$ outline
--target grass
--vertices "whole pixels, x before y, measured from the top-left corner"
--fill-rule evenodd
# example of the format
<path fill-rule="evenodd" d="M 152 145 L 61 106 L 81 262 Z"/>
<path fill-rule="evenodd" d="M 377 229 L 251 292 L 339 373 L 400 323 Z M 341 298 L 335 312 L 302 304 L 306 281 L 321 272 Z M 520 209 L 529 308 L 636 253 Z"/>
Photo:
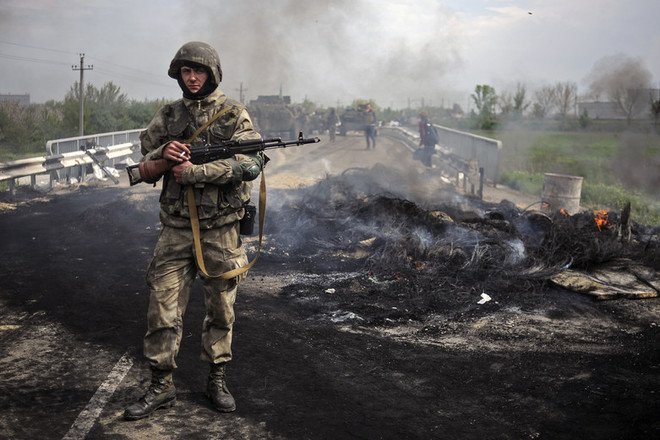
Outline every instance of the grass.
<path fill-rule="evenodd" d="M 500 183 L 530 194 L 541 195 L 544 173 L 557 173 L 584 177 L 581 204 L 587 208 L 617 210 L 622 209 L 626 202 L 630 201 L 633 209 L 632 216 L 635 221 L 648 225 L 660 225 L 660 205 L 657 186 L 660 173 L 660 136 L 644 133 L 568 132 L 505 130 L 485 135 L 501 140 L 503 145 Z"/>

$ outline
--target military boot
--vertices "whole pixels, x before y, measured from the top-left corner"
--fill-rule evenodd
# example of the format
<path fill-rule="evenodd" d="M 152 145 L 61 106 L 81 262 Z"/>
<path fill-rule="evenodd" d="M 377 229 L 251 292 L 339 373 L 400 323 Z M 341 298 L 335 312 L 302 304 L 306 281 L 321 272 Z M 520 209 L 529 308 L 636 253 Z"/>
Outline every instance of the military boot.
<path fill-rule="evenodd" d="M 127 420 L 136 420 L 147 417 L 156 410 L 162 408 L 168 408 L 174 405 L 176 398 L 176 390 L 173 383 L 172 370 L 160 370 L 153 368 L 151 370 L 151 382 L 145 394 L 135 403 L 125 408 L 124 418 Z"/>
<path fill-rule="evenodd" d="M 226 376 L 225 363 L 221 364 L 211 364 L 211 367 L 208 379 L 206 394 L 211 400 L 216 409 L 221 412 L 233 412 L 236 408 L 235 400 L 229 391 L 226 384 Z"/>

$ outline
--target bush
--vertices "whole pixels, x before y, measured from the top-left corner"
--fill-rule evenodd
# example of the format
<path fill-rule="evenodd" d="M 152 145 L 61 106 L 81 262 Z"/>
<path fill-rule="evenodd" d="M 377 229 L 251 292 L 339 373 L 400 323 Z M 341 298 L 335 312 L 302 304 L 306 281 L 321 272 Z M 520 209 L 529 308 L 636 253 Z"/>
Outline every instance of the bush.
<path fill-rule="evenodd" d="M 541 195 L 543 184 L 543 174 L 539 173 L 530 173 L 522 171 L 510 171 L 502 173 L 499 184 L 500 183 L 516 190 L 529 194 L 534 194 Z"/>
<path fill-rule="evenodd" d="M 596 209 L 603 209 L 621 211 L 628 202 L 632 203 L 631 218 L 639 223 L 647 225 L 660 225 L 660 204 L 644 194 L 627 189 L 622 186 L 602 183 L 594 183 L 584 182 L 582 189 L 582 205 Z"/>
<path fill-rule="evenodd" d="M 618 184 L 594 183 L 585 180 L 582 185 L 581 200 L 581 206 L 585 208 L 621 211 L 627 202 L 631 203 L 632 209 L 631 216 L 634 221 L 647 225 L 660 225 L 660 204 L 650 196 L 630 190 Z M 530 173 L 522 171 L 511 171 L 502 173 L 499 183 L 528 194 L 542 194 L 544 177 L 543 173 Z"/>

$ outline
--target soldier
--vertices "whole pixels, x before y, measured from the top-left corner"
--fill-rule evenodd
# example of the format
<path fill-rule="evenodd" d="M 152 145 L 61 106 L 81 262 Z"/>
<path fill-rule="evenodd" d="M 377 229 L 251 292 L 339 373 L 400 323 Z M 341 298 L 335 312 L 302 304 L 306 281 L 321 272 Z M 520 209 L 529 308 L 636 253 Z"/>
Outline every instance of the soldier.
<path fill-rule="evenodd" d="M 182 335 L 182 322 L 192 286 L 198 272 L 196 264 L 190 213 L 186 196 L 188 188 L 193 188 L 198 215 L 202 254 L 208 274 L 219 274 L 245 265 L 248 261 L 239 236 L 239 222 L 244 214 L 244 206 L 250 198 L 252 181 L 260 174 L 264 164 L 264 155 L 236 155 L 232 158 L 198 165 L 189 162 L 189 142 L 195 131 L 203 128 L 196 139 L 212 143 L 228 140 L 260 139 L 244 106 L 224 94 L 218 85 L 223 77 L 218 53 L 210 45 L 200 42 L 188 42 L 177 51 L 169 67 L 168 75 L 177 81 L 183 92 L 183 98 L 161 108 L 140 137 L 143 160 L 167 159 L 177 164 L 165 174 L 160 199 L 160 216 L 162 228 L 147 275 L 150 297 L 147 315 L 147 329 L 143 343 L 144 355 L 151 369 L 151 382 L 144 396 L 125 409 L 124 417 L 129 420 L 143 419 L 157 409 L 173 406 L 176 396 L 173 375 Z M 234 304 L 238 285 L 244 274 L 228 280 L 200 273 L 204 295 L 206 314 L 203 324 L 201 359 L 211 365 L 205 393 L 220 412 L 234 412 L 236 404 L 226 385 L 225 366 L 232 358 L 231 344 L 234 319 Z"/>
<path fill-rule="evenodd" d="M 365 120 L 366 124 L 364 129 L 365 133 L 366 145 L 367 143 L 366 149 L 375 149 L 376 142 L 377 128 L 377 119 L 375 113 L 372 108 L 370 103 L 367 103 L 365 111 Z"/>
<path fill-rule="evenodd" d="M 435 152 L 435 147 L 438 141 L 438 137 L 437 130 L 430 121 L 427 113 L 422 111 L 419 115 L 420 120 L 419 123 L 419 127 L 420 145 L 422 149 L 421 155 L 422 161 L 426 167 L 431 168 L 432 166 L 432 156 Z"/>
<path fill-rule="evenodd" d="M 328 112 L 326 119 L 326 126 L 328 130 L 329 134 L 329 138 L 331 142 L 335 142 L 336 138 L 336 131 L 337 127 L 340 123 L 340 121 L 336 111 L 334 107 L 331 107 Z"/>

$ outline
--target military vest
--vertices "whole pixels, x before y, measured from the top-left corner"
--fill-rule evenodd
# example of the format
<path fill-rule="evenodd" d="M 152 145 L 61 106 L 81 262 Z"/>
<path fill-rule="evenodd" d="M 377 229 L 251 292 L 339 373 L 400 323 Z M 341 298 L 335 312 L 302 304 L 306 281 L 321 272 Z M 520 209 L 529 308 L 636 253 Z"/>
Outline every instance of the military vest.
<path fill-rule="evenodd" d="M 214 114 L 230 105 L 231 109 L 200 134 L 192 143 L 217 143 L 231 139 L 237 127 L 238 118 L 244 107 L 236 101 L 228 98 L 223 104 L 215 106 L 209 106 L 207 111 L 194 115 L 186 106 L 182 99 L 169 104 L 165 111 L 168 138 L 172 140 L 185 141 Z M 243 207 L 249 201 L 251 192 L 251 184 L 247 182 L 236 182 L 222 185 L 216 185 L 208 183 L 196 184 L 194 190 L 200 225 L 206 228 L 217 227 L 238 220 L 243 214 Z M 171 171 L 165 173 L 162 191 L 160 196 L 161 212 L 161 221 L 166 225 L 176 227 L 188 227 L 190 223 L 185 187 L 177 183 Z"/>

